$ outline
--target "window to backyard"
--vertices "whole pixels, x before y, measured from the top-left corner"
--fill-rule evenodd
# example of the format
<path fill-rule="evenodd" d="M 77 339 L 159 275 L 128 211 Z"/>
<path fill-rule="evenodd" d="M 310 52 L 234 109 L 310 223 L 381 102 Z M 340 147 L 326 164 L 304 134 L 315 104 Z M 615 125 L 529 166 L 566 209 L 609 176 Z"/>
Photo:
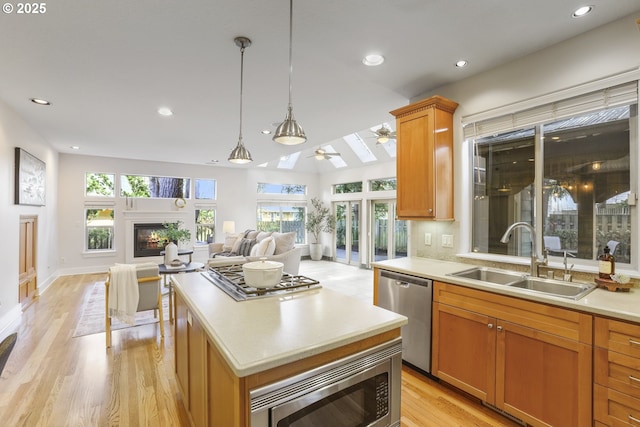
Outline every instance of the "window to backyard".
<path fill-rule="evenodd" d="M 535 217 L 542 217 L 541 243 L 554 255 L 562 256 L 565 251 L 578 259 L 595 260 L 608 245 L 619 263 L 630 263 L 638 244 L 634 240 L 634 223 L 629 198 L 636 190 L 631 165 L 637 163 L 637 128 L 637 87 L 635 83 L 614 88 L 541 108 L 534 112 L 515 113 L 506 118 L 494 119 L 465 128 L 465 134 L 472 132 L 471 144 L 473 148 L 473 210 L 472 251 L 481 253 L 526 256 L 531 254 L 531 237 L 528 232 L 517 229 L 508 244 L 501 243 L 500 238 L 510 224 L 521 220 L 536 226 Z M 538 115 L 542 117 L 551 116 L 548 120 L 530 120 Z M 513 124 L 520 121 L 528 124 L 518 127 Z"/>
<path fill-rule="evenodd" d="M 257 210 L 257 229 L 259 230 L 284 233 L 289 232 L 296 232 L 295 244 L 301 244 L 305 243 L 305 227 L 304 227 L 306 212 L 306 206 L 304 205 L 281 203 L 259 203 Z"/>
<path fill-rule="evenodd" d="M 85 232 L 86 236 L 85 243 L 85 251 L 97 251 L 112 250 L 114 239 L 114 210 L 110 208 L 85 208 Z"/>

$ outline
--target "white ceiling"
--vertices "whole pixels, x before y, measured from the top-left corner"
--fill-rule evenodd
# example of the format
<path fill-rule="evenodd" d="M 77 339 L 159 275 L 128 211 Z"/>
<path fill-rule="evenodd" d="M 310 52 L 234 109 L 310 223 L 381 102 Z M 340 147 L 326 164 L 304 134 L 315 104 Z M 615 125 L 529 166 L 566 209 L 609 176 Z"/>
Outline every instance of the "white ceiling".
<path fill-rule="evenodd" d="M 582 19 L 571 18 L 572 10 L 585 3 L 580 0 L 294 0 L 293 101 L 295 117 L 305 130 L 309 140 L 301 146 L 283 147 L 259 132 L 283 120 L 288 103 L 289 0 L 108 0 L 58 0 L 46 3 L 46 14 L 0 14 L 0 97 L 60 152 L 199 164 L 219 159 L 221 167 L 253 167 L 266 161 L 275 166 L 280 156 L 303 150 L 297 170 L 310 171 L 311 165 L 322 162 L 309 157 L 320 144 L 329 143 L 344 155 L 350 148 L 339 140 L 342 136 L 394 120 L 387 112 L 408 103 L 412 97 L 490 69 L 640 10 L 639 0 L 589 0 L 596 10 Z M 239 121 L 240 52 L 233 39 L 241 34 L 254 42 L 245 51 L 243 139 L 255 162 L 247 166 L 232 165 L 225 160 L 238 141 Z M 360 60 L 370 51 L 384 55 L 387 61 L 379 67 L 365 67 Z M 156 113 L 159 106 L 169 106 L 176 114 L 168 119 Z M 33 97 L 48 99 L 53 105 L 44 108 L 28 101 Z M 456 69 L 453 64 L 462 57 L 470 62 L 466 69 Z M 386 161 L 384 150 L 373 149 L 376 139 L 367 139 L 375 153 Z M 69 149 L 77 144 L 79 151 Z"/>

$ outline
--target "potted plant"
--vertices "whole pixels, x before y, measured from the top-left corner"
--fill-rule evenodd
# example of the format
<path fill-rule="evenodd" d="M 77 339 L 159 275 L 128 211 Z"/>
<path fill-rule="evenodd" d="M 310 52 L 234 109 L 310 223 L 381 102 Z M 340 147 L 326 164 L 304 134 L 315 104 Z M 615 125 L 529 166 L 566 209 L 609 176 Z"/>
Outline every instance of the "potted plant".
<path fill-rule="evenodd" d="M 307 220 L 304 228 L 313 236 L 314 242 L 310 244 L 310 255 L 312 260 L 318 260 L 322 259 L 323 249 L 320 240 L 320 233 L 325 232 L 330 233 L 334 231 L 335 227 L 335 218 L 331 213 L 330 209 L 324 206 L 318 198 L 312 198 L 311 202 L 313 209 L 307 213 Z"/>
<path fill-rule="evenodd" d="M 165 245 L 170 242 L 176 244 L 188 242 L 191 240 L 191 234 L 189 230 L 181 227 L 182 225 L 182 221 L 177 221 L 175 222 L 163 223 L 164 230 L 160 233 L 160 237 L 164 238 L 166 241 Z"/>

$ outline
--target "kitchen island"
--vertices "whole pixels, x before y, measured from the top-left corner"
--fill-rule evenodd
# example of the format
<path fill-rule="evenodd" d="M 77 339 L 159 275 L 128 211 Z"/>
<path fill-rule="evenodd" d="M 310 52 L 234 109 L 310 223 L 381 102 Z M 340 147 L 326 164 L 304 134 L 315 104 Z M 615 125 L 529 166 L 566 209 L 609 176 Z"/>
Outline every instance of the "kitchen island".
<path fill-rule="evenodd" d="M 259 387 L 297 375 L 336 360 L 391 341 L 400 336 L 400 327 L 407 322 L 406 318 L 368 303 L 323 288 L 282 296 L 275 296 L 240 302 L 234 300 L 197 272 L 172 276 L 176 299 L 175 349 L 176 374 L 185 404 L 194 425 L 246 426 L 250 424 L 249 393 Z"/>

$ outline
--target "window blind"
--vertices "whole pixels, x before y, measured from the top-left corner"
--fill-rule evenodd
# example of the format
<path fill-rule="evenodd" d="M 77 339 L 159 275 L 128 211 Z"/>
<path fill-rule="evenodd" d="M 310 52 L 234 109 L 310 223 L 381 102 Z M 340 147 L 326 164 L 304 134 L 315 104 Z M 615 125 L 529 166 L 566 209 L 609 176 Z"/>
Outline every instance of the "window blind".
<path fill-rule="evenodd" d="M 528 109 L 475 122 L 472 115 L 463 119 L 464 139 L 475 138 L 492 135 L 532 126 L 606 108 L 638 103 L 638 81 L 632 81 L 623 84 L 546 104 Z"/>

